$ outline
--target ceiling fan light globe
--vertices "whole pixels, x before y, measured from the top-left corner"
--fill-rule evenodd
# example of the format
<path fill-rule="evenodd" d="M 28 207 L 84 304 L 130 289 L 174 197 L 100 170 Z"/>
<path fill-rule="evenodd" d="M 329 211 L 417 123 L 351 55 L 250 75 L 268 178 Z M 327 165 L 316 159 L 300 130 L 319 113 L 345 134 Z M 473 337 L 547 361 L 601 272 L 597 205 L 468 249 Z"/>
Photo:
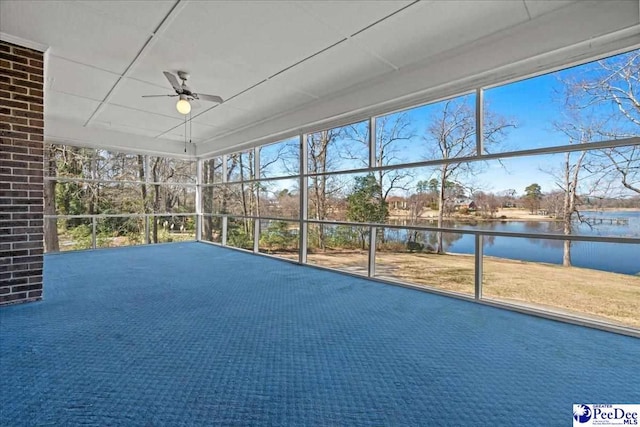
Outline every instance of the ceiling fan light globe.
<path fill-rule="evenodd" d="M 178 100 L 176 104 L 176 108 L 179 113 L 185 115 L 189 114 L 191 110 L 191 106 L 188 100 L 184 99 L 183 100 L 181 96 L 181 99 Z"/>

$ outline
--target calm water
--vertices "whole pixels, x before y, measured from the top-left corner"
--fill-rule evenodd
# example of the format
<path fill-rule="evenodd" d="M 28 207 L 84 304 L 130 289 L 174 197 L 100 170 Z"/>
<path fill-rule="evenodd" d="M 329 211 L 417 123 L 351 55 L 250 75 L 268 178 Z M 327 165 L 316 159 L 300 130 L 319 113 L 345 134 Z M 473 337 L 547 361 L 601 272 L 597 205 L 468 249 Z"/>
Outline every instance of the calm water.
<path fill-rule="evenodd" d="M 573 242 L 572 247 L 572 264 L 575 266 L 633 275 L 640 273 L 640 244 L 624 244 L 585 242 Z M 562 264 L 563 241 L 533 238 L 521 238 L 484 236 L 484 255 L 528 261 Z M 630 220 L 627 225 L 598 224 L 591 227 L 585 224 L 577 224 L 574 234 L 607 236 L 640 237 L 640 212 L 606 212 L 602 213 L 588 212 L 585 217 L 624 218 Z M 465 229 L 528 233 L 563 233 L 557 222 L 536 222 L 512 221 L 510 222 L 483 222 L 476 225 L 464 224 L 448 224 L 447 227 Z M 474 254 L 474 235 L 449 234 L 444 236 L 447 252 Z M 435 233 L 424 232 L 417 241 L 427 242 L 435 247 Z M 389 235 L 390 239 L 407 238 L 396 231 L 396 235 Z"/>

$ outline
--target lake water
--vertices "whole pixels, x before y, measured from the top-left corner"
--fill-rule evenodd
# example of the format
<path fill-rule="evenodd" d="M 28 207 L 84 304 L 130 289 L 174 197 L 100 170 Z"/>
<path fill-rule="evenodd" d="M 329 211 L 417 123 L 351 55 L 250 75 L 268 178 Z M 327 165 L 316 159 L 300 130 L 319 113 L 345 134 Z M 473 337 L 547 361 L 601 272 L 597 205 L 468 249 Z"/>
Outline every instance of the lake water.
<path fill-rule="evenodd" d="M 629 244 L 586 242 L 573 242 L 571 253 L 573 266 L 634 275 L 640 273 L 640 244 Z M 484 254 L 488 256 L 528 261 L 562 264 L 564 241 L 534 238 L 523 238 L 484 236 Z M 587 235 L 612 236 L 640 238 L 640 212 L 584 212 L 585 217 L 616 218 L 628 218 L 628 224 L 597 224 L 590 227 L 585 224 L 576 224 L 575 235 Z M 480 222 L 474 225 L 457 223 L 445 224 L 450 228 L 526 233 L 563 233 L 559 223 L 551 221 L 511 221 L 499 222 Z M 457 234 L 445 235 L 446 251 L 454 253 L 474 254 L 475 239 L 473 235 Z M 435 247 L 435 233 L 425 232 L 418 241 L 427 242 Z M 401 236 L 388 236 L 394 239 Z M 423 225 L 434 225 L 430 222 Z"/>

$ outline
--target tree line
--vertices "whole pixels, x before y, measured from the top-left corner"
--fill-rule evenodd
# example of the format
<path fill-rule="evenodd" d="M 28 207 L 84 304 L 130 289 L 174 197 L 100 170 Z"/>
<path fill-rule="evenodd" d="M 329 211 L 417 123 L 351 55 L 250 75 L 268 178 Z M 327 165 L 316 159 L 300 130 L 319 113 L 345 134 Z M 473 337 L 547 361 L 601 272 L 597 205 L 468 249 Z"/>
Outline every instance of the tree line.
<path fill-rule="evenodd" d="M 106 150 L 51 144 L 45 150 L 46 175 L 45 188 L 45 215 L 66 215 L 75 216 L 103 214 L 159 214 L 150 223 L 150 242 L 159 243 L 159 231 L 164 225 L 160 218 L 168 214 L 195 213 L 195 188 L 182 184 L 195 182 L 195 167 L 194 162 L 164 157 L 116 153 Z M 71 218 L 65 219 L 47 218 L 45 222 L 45 247 L 47 251 L 59 251 L 61 234 L 81 228 L 88 233 L 91 221 L 85 218 Z M 113 237 L 125 236 L 138 241 L 144 236 L 144 218 L 109 217 L 100 220 L 98 231 Z M 173 224 L 176 229 L 194 225 L 183 221 L 179 224 Z"/>
<path fill-rule="evenodd" d="M 564 111 L 551 125 L 570 145 L 582 144 L 580 148 L 560 155 L 563 159 L 541 171 L 552 178 L 555 187 L 544 191 L 535 183 L 525 189 L 522 198 L 515 189 L 495 194 L 479 186 L 477 177 L 488 165 L 482 161 L 455 161 L 477 155 L 475 100 L 471 94 L 433 104 L 429 108 L 392 114 L 376 119 L 371 154 L 368 122 L 308 134 L 306 141 L 308 171 L 308 217 L 315 220 L 346 220 L 374 222 L 389 214 L 390 202 L 396 194 L 406 194 L 411 219 L 416 222 L 427 209 L 437 211 L 437 225 L 442 227 L 447 216 L 460 207 L 459 201 L 466 195 L 484 215 L 492 215 L 500 206 L 523 205 L 530 209 L 546 209 L 563 221 L 563 232 L 570 236 L 581 219 L 580 208 L 588 203 L 605 206 L 618 196 L 640 195 L 640 145 L 592 150 L 588 147 L 590 142 L 640 136 L 640 98 L 638 92 L 638 77 L 640 73 L 640 50 L 581 66 L 580 71 L 563 75 L 558 99 L 553 101 Z M 260 161 L 256 162 L 253 150 L 228 155 L 223 166 L 221 157 L 205 160 L 203 171 L 203 207 L 205 214 L 229 214 L 228 238 L 240 247 L 253 247 L 255 229 L 253 217 L 268 216 L 296 219 L 299 215 L 301 191 L 297 182 L 286 186 L 266 180 L 273 175 L 298 176 L 301 150 L 297 139 L 260 151 Z M 150 166 L 144 169 L 142 156 L 125 156 L 121 162 L 111 162 L 101 176 L 120 175 L 161 183 L 174 174 L 196 175 L 192 167 L 182 170 L 170 161 L 151 157 Z M 121 206 L 131 203 L 144 212 L 172 211 L 186 203 L 181 188 L 154 184 L 140 186 L 135 196 L 124 191 L 117 198 Z M 81 189 L 66 184 L 57 190 L 57 205 L 66 211 L 97 212 L 104 208 L 98 203 L 106 189 L 86 184 Z M 516 119 L 498 114 L 485 104 L 482 133 L 484 151 L 491 154 L 507 141 L 510 132 L 519 125 Z M 420 152 L 421 159 L 440 159 L 448 161 L 430 169 L 432 175 L 424 180 L 416 168 L 384 168 L 407 162 L 407 152 Z M 309 245 L 320 250 L 327 248 L 327 224 L 310 226 Z M 221 230 L 221 217 L 205 215 L 203 227 L 204 239 L 214 240 Z M 77 173 L 73 158 L 81 153 L 54 153 L 52 157 L 66 157 L 64 162 L 55 161 L 58 173 Z M 380 168 L 369 174 L 339 175 L 331 172 L 369 166 Z M 80 163 L 89 165 L 83 176 L 92 176 L 103 169 L 99 162 L 88 160 Z M 570 265 L 571 241 L 565 242 L 565 265 Z M 437 252 L 443 252 L 446 246 L 441 234 L 435 245 Z M 82 201 L 79 208 L 71 206 L 77 194 Z M 417 114 L 423 115 L 420 128 L 415 123 Z M 273 232 L 287 228 L 278 223 Z M 368 236 L 360 234 L 361 245 Z"/>

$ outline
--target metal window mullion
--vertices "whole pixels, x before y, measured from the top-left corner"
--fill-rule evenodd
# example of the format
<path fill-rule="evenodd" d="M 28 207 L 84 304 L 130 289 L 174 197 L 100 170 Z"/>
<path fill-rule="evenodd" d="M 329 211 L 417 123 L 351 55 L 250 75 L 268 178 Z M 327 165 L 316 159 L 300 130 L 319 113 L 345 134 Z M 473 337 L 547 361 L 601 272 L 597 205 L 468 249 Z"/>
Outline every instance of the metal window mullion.
<path fill-rule="evenodd" d="M 151 241 L 151 225 L 149 213 L 148 208 L 148 201 L 146 200 L 144 201 L 145 213 L 145 243 L 150 245 Z M 150 181 L 149 177 L 150 171 L 150 162 L 149 155 L 145 155 L 143 159 L 143 165 L 144 173 L 145 185 L 147 192 L 147 197 L 148 199 L 150 187 L 149 186 Z"/>
<path fill-rule="evenodd" d="M 300 204 L 299 217 L 299 229 L 298 233 L 299 243 L 299 262 L 304 265 L 307 261 L 307 254 L 308 238 L 307 233 L 308 229 L 308 225 L 307 221 L 308 217 L 308 179 L 307 174 L 308 170 L 307 145 L 307 134 L 301 134 L 299 138 L 300 142 L 299 153 L 299 187 Z"/>
<path fill-rule="evenodd" d="M 196 162 L 196 203 L 195 207 L 196 213 L 196 241 L 202 241 L 203 211 L 203 205 L 202 201 L 203 193 L 202 188 L 203 174 L 203 160 L 199 159 Z"/>
<path fill-rule="evenodd" d="M 475 236 L 474 269 L 475 299 L 478 300 L 482 298 L 482 291 L 483 269 L 483 234 L 476 234 Z"/>
<path fill-rule="evenodd" d="M 476 123 L 476 155 L 480 155 L 484 154 L 484 143 L 483 136 L 484 124 L 484 120 L 483 99 L 484 93 L 482 88 L 478 88 L 476 91 L 475 117 Z"/>
<path fill-rule="evenodd" d="M 368 122 L 369 130 L 369 139 L 368 143 L 369 147 L 369 168 L 376 167 L 376 148 L 377 150 L 376 143 L 376 121 L 375 117 L 371 117 Z"/>
<path fill-rule="evenodd" d="M 259 179 L 260 175 L 260 148 L 256 146 L 253 150 L 254 155 L 253 170 L 253 174 L 252 179 Z M 260 220 L 259 219 L 254 219 L 254 236 L 253 249 L 254 253 L 259 253 Z M 254 187 L 253 191 L 255 199 L 254 213 L 258 218 L 260 213 L 258 209 L 260 205 L 259 199 L 260 195 L 260 185 L 258 181 L 254 184 L 249 184 Z"/>
<path fill-rule="evenodd" d="M 92 216 L 92 248 L 95 249 L 97 248 L 97 221 L 95 216 Z"/>
<path fill-rule="evenodd" d="M 513 151 L 483 154 L 476 154 L 469 156 L 435 159 L 415 162 L 394 164 L 382 166 L 376 166 L 372 168 L 361 168 L 331 171 L 308 173 L 309 177 L 318 176 L 325 176 L 353 174 L 366 172 L 387 171 L 410 168 L 421 168 L 426 167 L 439 166 L 444 164 L 471 163 L 479 161 L 500 160 L 550 154 L 561 154 L 569 152 L 584 151 L 591 151 L 636 145 L 640 144 L 640 137 L 632 137 L 623 139 L 593 142 L 586 144 L 578 144 L 547 147 Z"/>
<path fill-rule="evenodd" d="M 224 247 L 225 246 L 227 245 L 227 225 L 228 219 L 227 215 L 226 215 L 222 217 L 222 222 L 221 239 L 221 243 Z"/>
<path fill-rule="evenodd" d="M 381 226 L 391 229 L 405 229 L 431 231 L 438 232 L 475 235 L 480 234 L 487 236 L 506 237 L 558 240 L 562 241 L 567 240 L 589 242 L 636 244 L 640 244 L 640 238 L 614 237 L 578 235 L 574 236 L 572 234 L 569 240 L 565 234 L 558 234 L 507 232 L 483 230 L 466 229 L 412 225 L 411 226 L 376 223 L 329 220 L 325 220 L 307 219 L 307 222 L 321 224 L 352 226 Z"/>
<path fill-rule="evenodd" d="M 228 218 L 225 212 L 222 218 L 221 242 L 223 246 L 227 246 L 227 232 Z M 228 155 L 224 154 L 221 158 L 222 164 L 222 183 L 225 184 L 227 183 L 228 167 Z"/>
<path fill-rule="evenodd" d="M 375 267 L 376 245 L 376 241 L 377 227 L 373 226 L 369 228 L 370 233 L 369 240 L 368 263 L 368 277 L 375 277 Z"/>
<path fill-rule="evenodd" d="M 375 167 L 377 163 L 376 130 L 376 117 L 370 117 L 368 121 L 369 133 L 368 131 L 369 138 L 368 142 L 369 154 L 369 168 Z M 369 278 L 375 276 L 376 239 L 377 227 L 372 225 L 369 229 L 369 240 L 368 263 L 367 273 Z"/>
<path fill-rule="evenodd" d="M 259 250 L 259 246 L 260 226 L 260 219 L 255 219 L 254 222 L 254 239 L 253 252 L 258 254 Z"/>
<path fill-rule="evenodd" d="M 480 300 L 482 297 L 483 263 L 483 234 L 475 234 L 474 269 L 474 295 L 476 300 Z M 476 155 L 480 156 L 484 154 L 484 142 L 483 138 L 484 124 L 483 97 L 484 95 L 482 87 L 476 90 L 475 116 L 476 124 Z"/>
<path fill-rule="evenodd" d="M 226 154 L 222 156 L 222 183 L 227 183 L 228 165 L 228 154 L 227 156 Z"/>

